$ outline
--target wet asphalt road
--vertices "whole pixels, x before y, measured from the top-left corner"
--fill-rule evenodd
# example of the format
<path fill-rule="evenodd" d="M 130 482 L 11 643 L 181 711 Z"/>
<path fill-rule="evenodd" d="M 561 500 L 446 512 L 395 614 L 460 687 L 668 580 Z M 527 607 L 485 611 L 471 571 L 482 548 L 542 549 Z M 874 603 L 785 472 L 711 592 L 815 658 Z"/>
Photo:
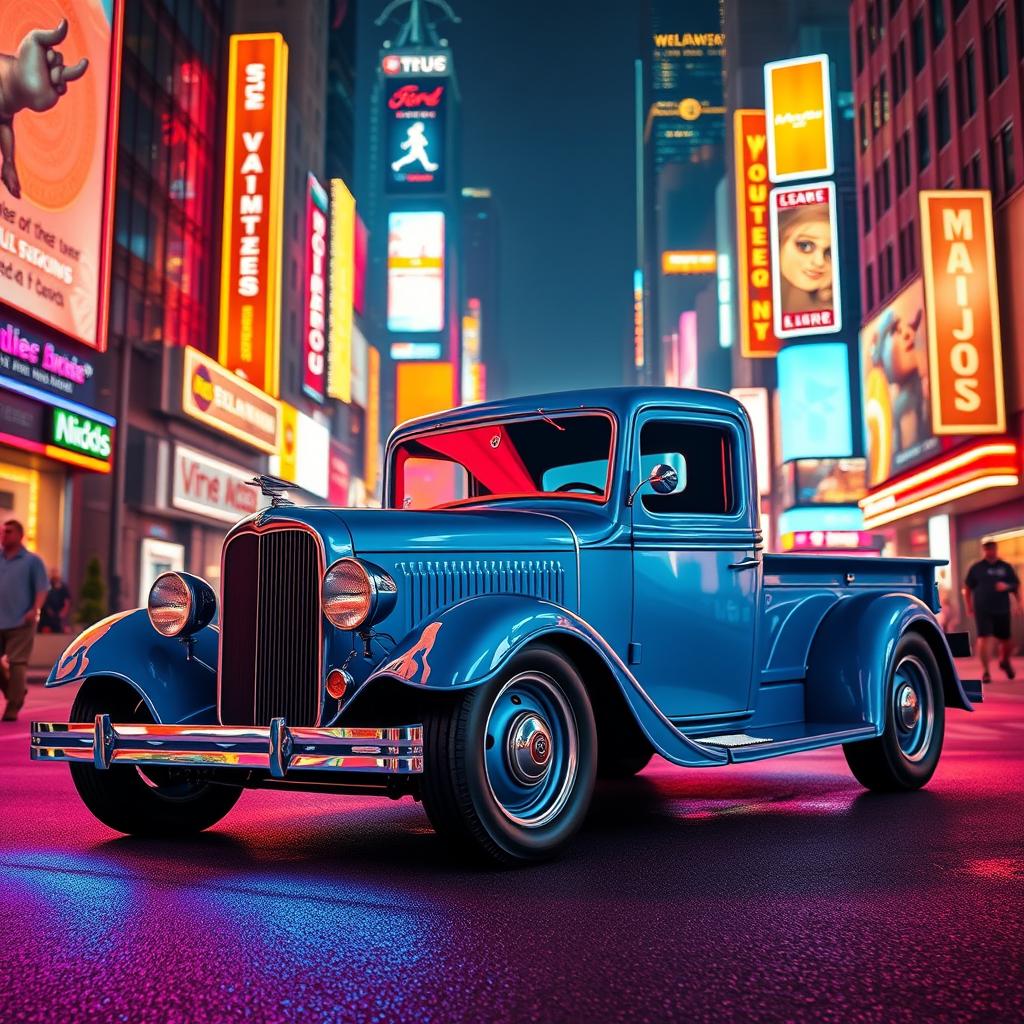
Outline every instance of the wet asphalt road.
<path fill-rule="evenodd" d="M 64 766 L 28 762 L 28 717 L 62 719 L 73 694 L 33 687 L 23 721 L 0 726 L 0 1013 L 2 1021 L 413 1021 L 664 1021 L 668 1020 L 1021 1021 L 1024 1015 L 1024 684 L 995 683 L 978 714 L 950 713 L 944 758 L 927 791 L 893 798 L 866 795 L 850 776 L 840 751 L 812 753 L 740 768 L 685 771 L 656 760 L 637 780 L 600 788 L 588 825 L 564 860 L 514 873 L 473 870 L 450 862 L 416 803 L 285 793 L 247 793 L 217 829 L 187 843 L 146 842 L 116 837 L 83 810 Z"/>

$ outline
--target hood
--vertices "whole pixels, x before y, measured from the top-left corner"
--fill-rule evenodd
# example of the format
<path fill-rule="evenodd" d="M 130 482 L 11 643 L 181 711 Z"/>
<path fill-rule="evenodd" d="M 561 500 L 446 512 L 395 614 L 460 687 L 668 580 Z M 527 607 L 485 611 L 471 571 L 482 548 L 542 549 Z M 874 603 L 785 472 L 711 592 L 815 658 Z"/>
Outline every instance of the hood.
<path fill-rule="evenodd" d="M 498 554 L 522 552 L 562 553 L 575 558 L 576 541 L 572 529 L 557 516 L 525 510 L 465 509 L 454 511 L 415 511 L 368 509 L 340 509 L 335 513 L 349 529 L 356 555 L 391 554 L 417 554 L 437 557 L 469 553 Z"/>

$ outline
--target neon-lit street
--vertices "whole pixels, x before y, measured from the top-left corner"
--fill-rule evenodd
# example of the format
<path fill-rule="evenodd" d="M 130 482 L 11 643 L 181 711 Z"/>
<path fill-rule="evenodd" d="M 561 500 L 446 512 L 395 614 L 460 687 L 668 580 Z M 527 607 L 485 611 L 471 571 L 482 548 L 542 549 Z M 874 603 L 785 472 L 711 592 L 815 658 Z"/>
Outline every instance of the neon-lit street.
<path fill-rule="evenodd" d="M 1024 1010 L 1022 970 L 1024 859 L 1020 794 L 1024 784 L 1024 685 L 996 682 L 976 715 L 950 717 L 943 762 L 926 791 L 894 796 L 867 795 L 851 777 L 840 752 L 810 753 L 745 767 L 684 771 L 657 760 L 635 781 L 602 785 L 582 834 L 563 861 L 523 871 L 491 872 L 452 866 L 416 803 L 283 793 L 248 793 L 221 824 L 195 841 L 167 842 L 121 838 L 98 824 L 75 797 L 65 765 L 30 765 L 24 724 L 4 724 L 0 739 L 6 841 L 0 859 L 6 896 L 0 916 L 4 934 L 18 937 L 0 961 L 5 1020 L 358 1020 L 787 1020 L 799 1015 L 835 1021 L 1019 1020 Z M 65 712 L 69 694 L 31 689 L 32 717 Z"/>

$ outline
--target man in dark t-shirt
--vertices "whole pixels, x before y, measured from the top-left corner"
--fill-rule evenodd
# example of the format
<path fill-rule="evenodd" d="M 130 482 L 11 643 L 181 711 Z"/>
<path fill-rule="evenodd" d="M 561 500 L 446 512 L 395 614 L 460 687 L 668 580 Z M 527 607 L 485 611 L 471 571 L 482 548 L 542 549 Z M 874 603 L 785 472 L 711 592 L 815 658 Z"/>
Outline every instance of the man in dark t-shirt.
<path fill-rule="evenodd" d="M 1010 679 L 1016 676 L 1011 662 L 1010 593 L 1014 595 L 1019 609 L 1021 607 L 1020 584 L 1016 573 L 1011 565 L 999 559 L 996 542 L 989 540 L 982 543 L 983 559 L 973 564 L 967 574 L 963 592 L 968 613 L 975 617 L 978 639 L 978 649 L 983 668 L 982 682 L 990 682 L 989 664 L 998 643 L 1000 651 L 999 665 Z"/>

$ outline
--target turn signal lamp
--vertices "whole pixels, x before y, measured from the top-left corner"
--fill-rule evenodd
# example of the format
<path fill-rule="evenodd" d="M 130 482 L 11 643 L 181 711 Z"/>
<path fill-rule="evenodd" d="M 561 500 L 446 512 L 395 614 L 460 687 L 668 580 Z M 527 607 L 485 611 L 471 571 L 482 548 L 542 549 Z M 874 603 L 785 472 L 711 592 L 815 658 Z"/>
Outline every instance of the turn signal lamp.
<path fill-rule="evenodd" d="M 325 575 L 322 587 L 322 607 L 325 615 L 332 624 L 341 629 L 354 630 L 370 626 L 386 617 L 394 606 L 397 596 L 397 588 L 393 579 L 385 572 L 372 564 L 356 558 L 346 557 L 332 564 Z"/>

